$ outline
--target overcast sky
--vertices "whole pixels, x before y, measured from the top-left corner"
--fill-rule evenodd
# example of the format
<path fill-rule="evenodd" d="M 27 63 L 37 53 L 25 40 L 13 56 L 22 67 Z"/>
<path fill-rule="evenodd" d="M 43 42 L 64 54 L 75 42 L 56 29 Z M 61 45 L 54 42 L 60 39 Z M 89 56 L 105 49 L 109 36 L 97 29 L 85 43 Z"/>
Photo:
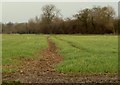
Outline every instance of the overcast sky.
<path fill-rule="evenodd" d="M 85 8 L 91 8 L 95 6 L 112 6 L 115 10 L 117 15 L 118 11 L 118 3 L 116 2 L 73 2 L 75 3 L 71 2 L 56 2 L 52 3 L 48 2 L 50 3 L 44 2 L 3 2 L 2 5 L 2 22 L 6 23 L 7 22 L 25 22 L 29 20 L 30 18 L 34 18 L 36 16 L 40 16 L 41 12 L 42 14 L 41 7 L 47 4 L 54 4 L 57 8 L 61 10 L 61 14 L 62 14 L 64 18 L 71 17 L 80 10 L 81 10 Z M 0 20 L 1 22 L 1 17 Z"/>

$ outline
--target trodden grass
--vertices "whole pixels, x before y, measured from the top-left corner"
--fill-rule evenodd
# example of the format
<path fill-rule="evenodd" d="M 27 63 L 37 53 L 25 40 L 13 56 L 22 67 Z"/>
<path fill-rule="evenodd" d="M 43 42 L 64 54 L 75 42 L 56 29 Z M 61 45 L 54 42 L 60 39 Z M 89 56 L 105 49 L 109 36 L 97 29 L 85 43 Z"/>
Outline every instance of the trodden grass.
<path fill-rule="evenodd" d="M 103 35 L 92 35 L 88 36 L 70 35 L 56 35 L 52 36 L 53 41 L 55 42 L 59 49 L 59 53 L 63 56 L 64 60 L 60 64 L 56 65 L 56 69 L 61 72 L 68 73 L 73 73 L 90 74 L 95 74 L 114 73 L 112 74 L 117 73 L 118 69 L 118 40 L 117 36 Z"/>
<path fill-rule="evenodd" d="M 30 58 L 34 59 L 38 57 L 36 56 L 40 56 L 40 51 L 43 49 L 47 48 L 47 44 L 46 35 L 25 35 L 13 34 L 7 35 L 9 34 L 6 34 L 2 35 L 2 61 L 3 63 L 1 64 L 6 65 L 16 65 L 14 66 L 20 65 L 21 62 L 22 64 L 21 58 Z M 13 70 L 16 68 L 11 69 L 3 68 L 3 72 L 6 71 L 4 72 L 9 72 L 9 70 L 15 71 Z"/>

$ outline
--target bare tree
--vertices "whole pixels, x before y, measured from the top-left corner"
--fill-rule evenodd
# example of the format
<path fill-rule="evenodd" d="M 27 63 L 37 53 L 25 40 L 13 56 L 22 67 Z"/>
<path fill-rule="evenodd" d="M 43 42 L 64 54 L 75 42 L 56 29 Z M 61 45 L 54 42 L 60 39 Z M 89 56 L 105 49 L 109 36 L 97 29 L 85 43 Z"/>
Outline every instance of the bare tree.
<path fill-rule="evenodd" d="M 46 23 L 51 23 L 53 19 L 59 16 L 60 12 L 61 11 L 57 9 L 55 5 L 49 4 L 51 5 L 46 5 L 42 7 L 43 14 L 42 15 L 42 21 Z"/>
<path fill-rule="evenodd" d="M 73 16 L 76 17 L 81 23 L 82 21 L 86 29 L 86 33 L 88 30 L 88 23 L 89 19 L 90 9 L 85 9 L 81 11 L 77 14 Z"/>

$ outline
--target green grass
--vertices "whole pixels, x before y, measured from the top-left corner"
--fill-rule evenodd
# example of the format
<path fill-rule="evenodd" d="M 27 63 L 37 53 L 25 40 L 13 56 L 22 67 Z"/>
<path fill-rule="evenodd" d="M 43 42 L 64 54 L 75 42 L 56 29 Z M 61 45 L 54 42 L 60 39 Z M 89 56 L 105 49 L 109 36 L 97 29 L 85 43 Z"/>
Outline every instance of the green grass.
<path fill-rule="evenodd" d="M 92 35 L 88 36 L 70 35 L 63 35 L 59 36 L 53 36 L 52 38 L 58 47 L 59 49 L 59 53 L 64 57 L 64 61 L 57 65 L 56 68 L 58 71 L 66 73 L 80 73 L 85 74 L 89 73 L 93 74 L 98 73 L 117 73 L 118 69 L 118 43 L 117 36 L 113 36 L 107 35 L 106 36 L 102 35 Z"/>
<path fill-rule="evenodd" d="M 118 67 L 118 40 L 117 36 L 107 35 L 51 35 L 50 37 L 55 43 L 59 49 L 58 52 L 63 56 L 64 60 L 60 63 L 55 66 L 56 70 L 57 70 L 64 73 L 77 73 L 86 74 L 105 73 L 117 73 Z M 36 59 L 38 58 L 37 55 L 42 50 L 46 48 L 47 48 L 47 39 L 46 35 L 24 35 L 26 34 L 21 35 L 17 34 L 13 35 L 14 34 L 8 35 L 9 34 L 4 34 L 2 38 L 2 57 L 3 65 L 13 65 L 17 66 L 20 65 L 21 60 L 19 59 L 24 58 L 31 58 Z M 15 68 L 10 69 L 4 68 L 3 68 L 3 72 L 7 72 L 14 71 L 17 69 Z"/>
<path fill-rule="evenodd" d="M 21 60 L 19 59 L 24 58 L 30 58 L 34 59 L 38 57 L 37 56 L 38 52 L 45 48 L 47 48 L 47 43 L 46 36 L 44 35 L 21 35 L 17 34 L 13 35 L 14 34 L 10 35 L 4 34 L 2 37 L 2 61 L 3 63 L 1 64 L 6 65 L 19 65 L 21 62 Z M 4 71 L 6 72 L 8 71 L 9 73 L 8 69 L 9 71 L 10 69 L 5 68 L 7 69 L 3 69 L 3 73 Z M 12 71 L 13 71 L 16 69 L 14 68 L 12 69 L 11 70 Z"/>

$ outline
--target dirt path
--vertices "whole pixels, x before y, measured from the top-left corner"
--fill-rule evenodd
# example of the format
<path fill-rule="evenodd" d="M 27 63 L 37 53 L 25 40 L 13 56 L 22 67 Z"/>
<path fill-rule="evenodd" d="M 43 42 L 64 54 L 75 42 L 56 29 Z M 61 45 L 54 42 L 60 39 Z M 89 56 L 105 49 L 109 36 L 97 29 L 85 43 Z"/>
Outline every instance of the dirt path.
<path fill-rule="evenodd" d="M 8 74 L 3 74 L 3 79 L 4 81 L 9 80 L 18 80 L 22 82 L 23 83 L 80 83 L 89 82 L 87 83 L 92 82 L 102 82 L 100 83 L 104 82 L 105 84 L 105 82 L 110 83 L 110 82 L 114 83 L 112 82 L 117 82 L 117 76 L 111 76 L 111 77 L 107 75 L 101 75 L 103 76 L 99 75 L 85 76 L 70 74 L 65 74 L 57 72 L 54 68 L 54 64 L 55 66 L 56 64 L 61 62 L 63 59 L 64 58 L 60 56 L 57 52 L 57 48 L 54 42 L 48 37 L 48 48 L 42 51 L 42 53 L 43 59 L 33 60 L 28 59 L 24 60 L 23 61 L 24 65 L 21 66 L 17 72 Z"/>

